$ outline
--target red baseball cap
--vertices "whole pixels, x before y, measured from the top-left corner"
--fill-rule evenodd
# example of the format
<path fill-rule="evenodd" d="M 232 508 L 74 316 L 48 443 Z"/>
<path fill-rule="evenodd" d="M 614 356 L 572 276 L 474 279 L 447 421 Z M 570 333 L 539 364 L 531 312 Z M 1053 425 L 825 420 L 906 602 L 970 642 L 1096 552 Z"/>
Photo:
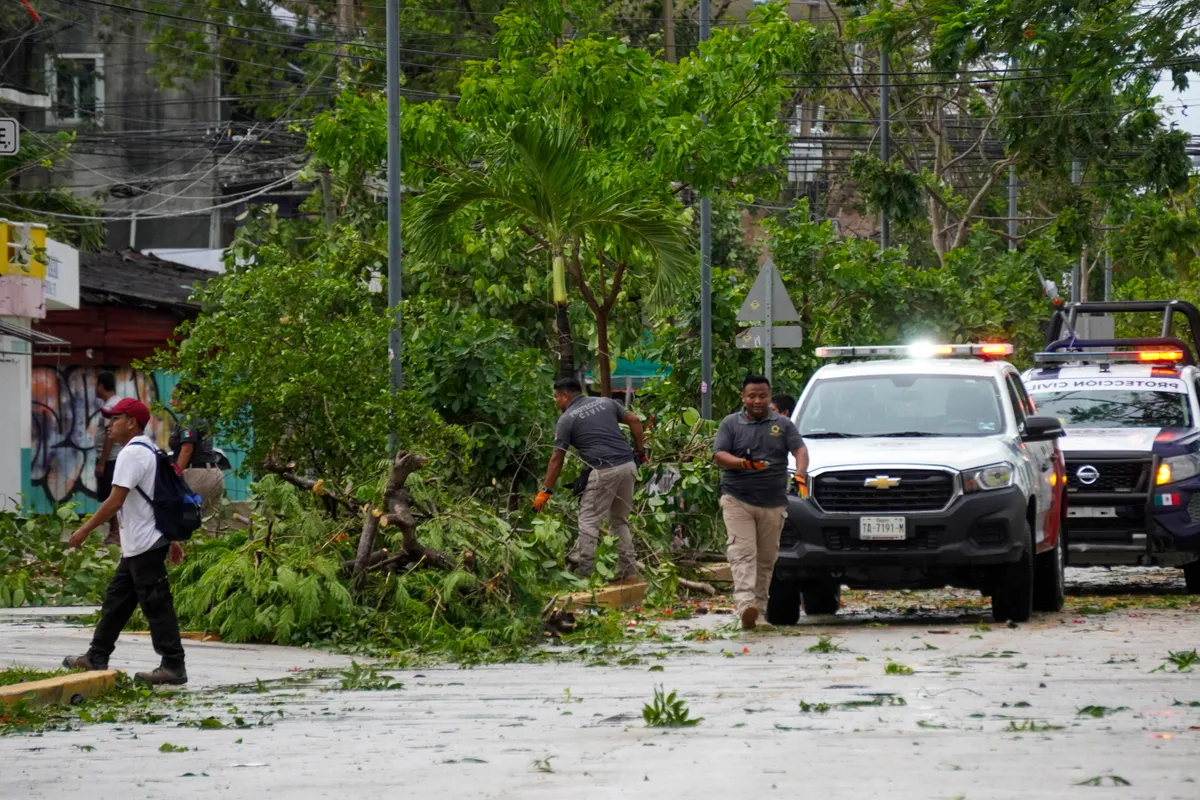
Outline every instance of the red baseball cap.
<path fill-rule="evenodd" d="M 130 417 L 144 427 L 148 424 L 151 415 L 147 406 L 139 400 L 131 398 L 124 398 L 108 409 L 101 409 L 101 414 L 107 417 L 113 417 L 122 415 Z"/>

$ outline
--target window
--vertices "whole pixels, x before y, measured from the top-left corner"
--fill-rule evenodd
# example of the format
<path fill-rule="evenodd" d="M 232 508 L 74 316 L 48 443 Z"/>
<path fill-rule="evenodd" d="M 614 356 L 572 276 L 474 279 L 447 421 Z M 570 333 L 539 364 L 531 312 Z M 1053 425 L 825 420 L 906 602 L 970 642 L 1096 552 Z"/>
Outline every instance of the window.
<path fill-rule="evenodd" d="M 979 376 L 887 374 L 825 379 L 817 382 L 808 393 L 797 421 L 802 436 L 816 438 L 974 436 L 990 436 L 1003 432 L 1004 426 L 997 383 L 992 379 Z"/>
<path fill-rule="evenodd" d="M 104 56 L 100 54 L 59 54 L 46 56 L 47 89 L 51 97 L 51 107 L 47 114 L 47 120 L 49 125 L 77 124 L 88 122 L 99 123 L 102 119 L 104 100 Z"/>
<path fill-rule="evenodd" d="M 1017 425 L 1017 430 L 1019 434 L 1024 434 L 1026 429 L 1025 422 L 1026 411 L 1025 406 L 1022 400 L 1022 394 L 1019 382 L 1015 375 L 1010 373 L 1006 377 L 1006 382 Z"/>

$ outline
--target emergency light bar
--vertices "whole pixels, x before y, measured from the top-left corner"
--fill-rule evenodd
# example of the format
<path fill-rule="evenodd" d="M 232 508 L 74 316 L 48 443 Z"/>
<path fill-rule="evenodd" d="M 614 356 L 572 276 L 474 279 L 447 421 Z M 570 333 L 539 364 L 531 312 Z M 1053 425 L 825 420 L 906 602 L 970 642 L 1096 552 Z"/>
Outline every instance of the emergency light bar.
<path fill-rule="evenodd" d="M 973 357 L 991 358 L 1009 356 L 1015 351 L 1013 345 L 1000 343 L 950 344 L 917 343 L 906 345 L 868 346 L 837 346 L 816 348 L 815 353 L 818 358 L 833 359 L 892 358 L 898 357 L 917 358 L 955 357 Z"/>
<path fill-rule="evenodd" d="M 1185 360 L 1185 352 L 1178 350 L 1147 350 L 1143 351 L 1070 352 L 1042 352 L 1034 355 L 1034 361 L 1039 364 L 1092 363 L 1175 363 Z"/>

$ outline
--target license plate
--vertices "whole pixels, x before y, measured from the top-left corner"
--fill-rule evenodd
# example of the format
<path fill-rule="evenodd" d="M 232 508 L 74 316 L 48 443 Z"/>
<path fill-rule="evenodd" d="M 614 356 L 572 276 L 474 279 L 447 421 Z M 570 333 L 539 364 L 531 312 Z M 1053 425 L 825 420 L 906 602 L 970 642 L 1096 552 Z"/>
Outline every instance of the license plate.
<path fill-rule="evenodd" d="M 1117 512 L 1116 507 L 1080 506 L 1078 507 L 1069 507 L 1067 511 L 1068 518 L 1116 518 Z"/>
<path fill-rule="evenodd" d="M 863 517 L 860 521 L 860 539 L 865 540 L 904 540 L 906 536 L 906 519 L 902 517 Z"/>

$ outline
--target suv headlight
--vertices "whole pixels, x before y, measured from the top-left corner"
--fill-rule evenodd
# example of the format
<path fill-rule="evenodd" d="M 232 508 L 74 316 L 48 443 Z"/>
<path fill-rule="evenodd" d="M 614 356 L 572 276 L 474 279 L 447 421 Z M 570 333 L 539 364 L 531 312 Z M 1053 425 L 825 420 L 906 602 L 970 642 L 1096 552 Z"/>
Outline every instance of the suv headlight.
<path fill-rule="evenodd" d="M 971 493 L 1006 488 L 1012 486 L 1014 475 L 1014 468 L 1011 463 L 1003 462 L 963 472 L 963 489 L 965 493 Z"/>
<path fill-rule="evenodd" d="M 1164 458 L 1160 463 L 1156 475 L 1155 485 L 1162 485 L 1186 480 L 1200 474 L 1200 457 L 1196 454 L 1187 454 L 1183 455 Z"/>

